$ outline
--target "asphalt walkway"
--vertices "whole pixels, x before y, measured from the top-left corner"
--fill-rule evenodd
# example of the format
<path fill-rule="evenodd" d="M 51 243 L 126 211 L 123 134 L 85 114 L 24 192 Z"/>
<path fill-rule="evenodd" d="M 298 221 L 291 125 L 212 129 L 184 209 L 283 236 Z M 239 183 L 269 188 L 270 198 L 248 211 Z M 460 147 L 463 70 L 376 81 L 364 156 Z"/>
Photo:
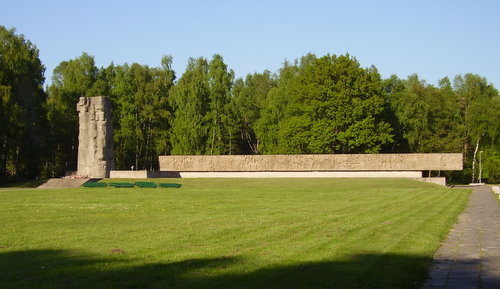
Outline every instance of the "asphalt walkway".
<path fill-rule="evenodd" d="M 421 289 L 500 289 L 500 203 L 487 185 L 479 187 L 471 187 L 473 191 L 467 206 L 450 232 L 447 238 L 436 253 L 429 277 Z"/>

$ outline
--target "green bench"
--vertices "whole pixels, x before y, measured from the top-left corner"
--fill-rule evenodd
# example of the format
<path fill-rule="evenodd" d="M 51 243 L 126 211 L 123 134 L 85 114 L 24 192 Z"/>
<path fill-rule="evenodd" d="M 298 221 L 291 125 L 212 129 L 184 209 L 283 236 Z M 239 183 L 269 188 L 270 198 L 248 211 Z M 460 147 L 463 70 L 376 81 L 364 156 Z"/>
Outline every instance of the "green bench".
<path fill-rule="evenodd" d="M 135 182 L 135 186 L 137 186 L 141 188 L 157 188 L 157 184 L 153 182 Z"/>
<path fill-rule="evenodd" d="M 109 183 L 109 187 L 110 186 L 117 188 L 133 188 L 135 185 L 132 183 L 122 182 L 118 182 L 120 183 Z"/>
<path fill-rule="evenodd" d="M 158 185 L 162 188 L 179 188 L 183 185 L 176 183 L 161 183 Z"/>
<path fill-rule="evenodd" d="M 97 188 L 108 187 L 108 184 L 103 182 L 86 182 L 88 183 L 84 183 L 83 186 L 84 187 Z"/>

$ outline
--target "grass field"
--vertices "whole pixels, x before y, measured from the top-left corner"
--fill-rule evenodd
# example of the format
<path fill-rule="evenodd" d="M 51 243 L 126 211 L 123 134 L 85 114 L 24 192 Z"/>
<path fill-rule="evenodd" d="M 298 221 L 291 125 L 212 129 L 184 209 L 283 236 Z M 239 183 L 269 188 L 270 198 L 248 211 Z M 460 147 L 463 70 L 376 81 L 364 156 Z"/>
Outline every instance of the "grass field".
<path fill-rule="evenodd" d="M 156 181 L 180 182 L 184 186 L 179 189 L 160 189 L 80 188 L 76 189 L 0 191 L 0 288 L 301 288 L 418 288 L 432 259 L 433 253 L 468 200 L 469 190 L 451 189 L 407 180 L 357 179 L 177 179 Z"/>

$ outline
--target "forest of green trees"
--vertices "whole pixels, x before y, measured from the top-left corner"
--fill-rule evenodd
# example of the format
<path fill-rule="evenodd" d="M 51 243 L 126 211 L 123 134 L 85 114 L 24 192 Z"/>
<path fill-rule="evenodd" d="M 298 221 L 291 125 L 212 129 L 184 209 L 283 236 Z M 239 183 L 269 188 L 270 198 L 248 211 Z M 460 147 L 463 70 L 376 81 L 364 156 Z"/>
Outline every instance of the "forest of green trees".
<path fill-rule="evenodd" d="M 499 183 L 500 179 L 500 94 L 485 78 L 475 74 L 458 75 L 451 80 L 445 76 L 437 86 L 426 83 L 415 74 L 403 79 L 393 76 L 384 80 L 374 66 L 364 69 L 352 55 L 306 55 L 297 60 L 284 63 L 277 73 L 266 71 L 247 75 L 244 79 L 235 77 L 235 73 L 225 64 L 222 56 L 215 54 L 212 59 L 190 58 L 185 72 L 178 77 L 172 69 L 172 56 L 163 56 L 157 68 L 137 63 L 96 67 L 93 56 L 83 53 L 80 57 L 61 62 L 54 70 L 51 84 L 44 88 L 44 68 L 35 45 L 14 30 L 0 26 L 0 182 L 14 179 L 58 177 L 76 168 L 78 137 L 78 118 L 76 104 L 80 96 L 108 96 L 112 99 L 116 169 L 158 169 L 158 155 L 181 154 L 269 154 L 384 153 L 403 152 L 412 153 L 451 152 L 463 153 L 465 170 L 447 175 L 457 182 L 477 181 L 481 158 L 483 180 Z"/>

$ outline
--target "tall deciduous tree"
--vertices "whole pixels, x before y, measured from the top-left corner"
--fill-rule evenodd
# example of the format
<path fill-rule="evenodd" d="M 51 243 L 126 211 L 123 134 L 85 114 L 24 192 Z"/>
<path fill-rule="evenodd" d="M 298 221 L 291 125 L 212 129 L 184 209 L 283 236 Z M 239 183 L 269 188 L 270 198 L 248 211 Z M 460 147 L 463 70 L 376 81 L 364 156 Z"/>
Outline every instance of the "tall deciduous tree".
<path fill-rule="evenodd" d="M 394 136 L 394 141 L 384 147 L 382 151 L 391 153 L 398 152 L 404 153 L 410 151 L 408 141 L 404 136 L 404 129 L 403 125 L 400 121 L 397 114 L 397 102 L 400 94 L 402 94 L 406 89 L 406 81 L 397 77 L 396 75 L 392 75 L 387 79 L 383 80 L 383 89 L 385 101 L 385 112 L 383 116 L 384 120 L 388 122 L 393 130 Z"/>
<path fill-rule="evenodd" d="M 129 169 L 132 165 L 136 169 L 158 169 L 158 155 L 170 153 L 168 132 L 170 128 L 170 116 L 171 110 L 168 104 L 169 92 L 175 78 L 175 74 L 171 68 L 172 57 L 166 55 L 162 60 L 162 68 L 152 68 L 135 63 L 130 66 L 126 65 L 116 67 L 115 76 L 116 75 L 112 91 L 112 97 L 115 109 L 114 113 L 115 125 L 115 149 L 116 153 L 115 162 L 119 169 Z"/>
<path fill-rule="evenodd" d="M 221 55 L 214 55 L 210 62 L 203 58 L 190 59 L 186 71 L 175 85 L 171 56 L 163 57 L 161 67 L 154 68 L 135 63 L 96 68 L 93 57 L 84 53 L 78 58 L 62 62 L 54 71 L 47 99 L 42 88 L 44 68 L 39 59 L 37 48 L 22 36 L 0 26 L 0 152 L 0 179 L 13 175 L 24 177 L 39 175 L 40 166 L 46 167 L 44 176 L 55 176 L 76 168 L 78 137 L 78 118 L 75 107 L 80 96 L 110 95 L 114 107 L 113 120 L 115 131 L 115 161 L 118 168 L 156 169 L 159 154 L 212 154 L 261 153 L 265 154 L 318 153 L 427 152 L 464 152 L 467 176 L 474 182 L 478 180 L 478 161 L 482 160 L 482 176 L 494 181 L 500 179 L 500 97 L 497 90 L 481 76 L 470 74 L 456 77 L 452 86 L 448 78 L 441 79 L 438 86 L 429 85 L 414 74 L 405 80 L 394 77 L 382 81 L 375 67 L 363 68 L 349 55 L 327 55 L 320 58 L 311 53 L 292 63 L 286 62 L 275 77 L 268 70 L 234 81 L 234 72 L 228 68 Z M 47 153 L 39 154 L 42 149 Z"/>
<path fill-rule="evenodd" d="M 21 35 L 17 35 L 14 29 L 9 30 L 0 25 L 0 158 L 0 179 L 11 176 L 26 177 L 38 176 L 43 155 L 39 153 L 45 149 L 46 141 L 46 114 L 44 108 L 44 104 L 46 97 L 43 90 L 44 74 L 45 69 L 39 58 L 39 52 L 35 45 Z"/>
<path fill-rule="evenodd" d="M 382 146 L 392 140 L 391 130 L 388 123 L 381 119 L 384 108 L 384 100 L 382 96 L 382 88 L 380 76 L 375 68 L 362 69 L 356 60 L 348 55 L 327 55 L 318 59 L 313 55 L 308 55 L 301 60 L 301 65 L 297 76 L 290 81 L 288 90 L 290 99 L 278 131 L 278 153 L 370 153 L 379 152 Z"/>
<path fill-rule="evenodd" d="M 209 90 L 208 99 L 208 110 L 205 116 L 205 122 L 207 126 L 208 139 L 207 140 L 206 154 L 217 155 L 226 154 L 230 154 L 235 151 L 236 139 L 236 133 L 235 129 L 236 124 L 234 120 L 234 100 L 231 94 L 234 77 L 234 71 L 228 70 L 227 66 L 224 62 L 222 56 L 216 54 L 210 62 L 208 68 L 208 86 Z"/>
<path fill-rule="evenodd" d="M 172 154 L 177 155 L 188 154 L 198 155 L 205 154 L 208 132 L 206 126 L 206 115 L 209 109 L 208 102 L 210 95 L 210 91 L 208 79 L 208 70 L 209 66 L 207 60 L 203 58 L 194 59 L 190 58 L 186 70 L 177 83 L 173 88 L 170 100 L 170 104 L 174 111 L 171 132 Z"/>
<path fill-rule="evenodd" d="M 467 74 L 463 76 L 460 75 L 455 78 L 454 86 L 457 94 L 460 100 L 462 114 L 465 120 L 466 134 L 466 138 L 464 142 L 464 154 L 466 158 L 466 164 L 470 163 L 471 169 L 471 182 L 477 181 L 478 173 L 477 165 L 478 155 L 483 148 L 496 147 L 500 146 L 500 122 L 499 95 L 498 91 L 482 77 L 472 74 Z"/>
<path fill-rule="evenodd" d="M 460 115 L 459 103 L 448 79 L 445 78 L 440 81 L 440 88 L 429 85 L 424 81 L 420 80 L 417 75 L 411 75 L 407 80 L 403 81 L 397 90 L 393 90 L 388 96 L 393 110 L 397 118 L 396 131 L 399 132 L 409 145 L 409 151 L 421 153 L 438 152 L 460 152 L 463 132 L 463 127 Z"/>
<path fill-rule="evenodd" d="M 86 53 L 82 53 L 80 57 L 70 60 L 61 62 L 53 71 L 52 83 L 48 89 L 49 97 L 47 102 L 48 116 L 51 134 L 52 159 L 55 160 L 48 169 L 49 176 L 58 176 L 63 175 L 65 170 L 76 170 L 77 155 L 78 151 L 78 115 L 76 111 L 76 107 L 79 97 L 86 96 L 93 96 L 99 89 L 96 85 L 98 78 L 99 70 L 95 65 L 94 58 Z"/>
<path fill-rule="evenodd" d="M 434 89 L 434 96 L 429 100 L 430 104 L 431 134 L 427 147 L 427 152 L 449 152 L 458 153 L 462 151 L 463 135 L 464 137 L 465 127 L 460 112 L 460 103 L 458 98 L 452 87 L 450 80 L 446 77 L 439 81 L 439 88 Z"/>
<path fill-rule="evenodd" d="M 262 107 L 260 110 L 260 115 L 256 122 L 255 121 L 254 129 L 257 140 L 256 149 L 259 153 L 268 154 L 287 153 L 283 151 L 280 146 L 279 132 L 281 131 L 287 108 L 290 102 L 290 91 L 291 83 L 295 77 L 299 74 L 299 68 L 298 63 L 292 64 L 286 60 L 280 70 L 274 87 L 270 89 L 262 103 Z"/>
<path fill-rule="evenodd" d="M 259 149 L 260 141 L 255 132 L 256 128 L 257 122 L 261 117 L 261 113 L 265 106 L 266 100 L 271 89 L 276 88 L 276 80 L 269 70 L 262 73 L 255 73 L 246 77 L 245 81 L 239 78 L 235 84 L 235 96 L 236 106 L 240 120 L 240 137 L 242 152 L 248 153 L 259 154 Z"/>
<path fill-rule="evenodd" d="M 472 103 L 469 108 L 466 115 L 466 122 L 468 127 L 469 139 L 473 145 L 472 162 L 472 170 L 471 181 L 475 183 L 477 175 L 477 157 L 483 147 L 488 147 L 488 144 L 499 145 L 498 138 L 500 131 L 500 125 L 498 120 L 500 119 L 500 103 L 498 97 L 490 99 L 481 97 Z M 485 142 L 489 142 L 491 143 L 482 144 Z"/>

